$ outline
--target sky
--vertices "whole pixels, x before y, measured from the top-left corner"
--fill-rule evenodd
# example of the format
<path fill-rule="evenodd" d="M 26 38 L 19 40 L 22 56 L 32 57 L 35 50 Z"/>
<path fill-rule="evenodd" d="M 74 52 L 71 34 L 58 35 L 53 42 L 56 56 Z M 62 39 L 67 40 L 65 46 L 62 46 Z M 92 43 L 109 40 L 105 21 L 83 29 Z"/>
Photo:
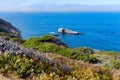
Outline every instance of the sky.
<path fill-rule="evenodd" d="M 0 0 L 0 12 L 120 12 L 120 0 Z"/>

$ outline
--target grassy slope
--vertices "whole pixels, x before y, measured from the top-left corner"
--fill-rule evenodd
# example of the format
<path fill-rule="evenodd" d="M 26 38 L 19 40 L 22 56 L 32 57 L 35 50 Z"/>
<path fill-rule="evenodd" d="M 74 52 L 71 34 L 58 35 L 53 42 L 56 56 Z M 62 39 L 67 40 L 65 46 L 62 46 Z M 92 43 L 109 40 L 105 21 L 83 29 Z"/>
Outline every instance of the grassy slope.
<path fill-rule="evenodd" d="M 59 46 L 55 44 L 49 42 L 49 43 L 47 42 L 51 40 L 49 39 L 55 38 L 53 36 L 45 35 L 45 36 L 40 37 L 42 38 L 31 38 L 27 40 L 24 44 L 25 47 L 30 48 L 36 48 L 38 51 L 52 53 L 59 54 L 66 57 L 73 59 L 86 61 L 92 63 L 96 63 L 100 61 L 96 58 L 91 54 L 92 55 L 86 54 L 82 54 L 82 51 L 85 49 L 83 48 L 72 49 L 67 47 L 61 46 Z M 47 43 L 45 43 L 46 40 Z"/>
<path fill-rule="evenodd" d="M 101 63 L 96 65 L 101 65 L 111 69 L 113 68 L 118 69 L 120 70 L 120 52 L 104 51 L 100 51 L 95 54 L 93 55 L 96 57 L 100 60 L 101 60 Z"/>
<path fill-rule="evenodd" d="M 22 56 L 14 56 L 10 58 L 7 54 L 3 56 L 0 56 L 0 64 L 1 62 L 0 68 L 0 72 L 6 74 L 11 74 L 16 75 L 21 78 L 25 78 L 29 80 L 37 79 L 39 78 L 41 80 L 67 80 L 67 79 L 71 80 L 75 79 L 73 80 L 80 80 L 78 79 L 87 80 L 111 80 L 111 73 L 110 75 L 109 70 L 101 67 L 94 67 L 93 69 L 92 65 L 90 65 L 86 63 L 81 64 L 80 62 L 68 59 L 61 56 L 56 56 L 63 59 L 62 61 L 68 66 L 71 68 L 70 72 L 68 71 L 61 70 L 60 71 L 59 66 L 53 67 L 57 70 L 52 69 L 51 65 L 47 64 L 48 63 L 37 62 L 31 59 L 26 58 L 28 57 Z M 56 70 L 58 71 L 60 72 L 56 72 Z"/>
<path fill-rule="evenodd" d="M 120 57 L 120 53 L 118 52 L 113 52 L 109 51 L 111 52 L 105 51 L 98 51 L 94 53 L 96 54 L 83 54 L 83 51 L 87 48 L 85 47 L 73 49 L 61 46 L 59 46 L 49 42 L 49 44 L 48 41 L 51 41 L 49 40 L 55 37 L 52 36 L 47 35 L 43 36 L 39 38 L 31 38 L 26 41 L 17 40 L 20 42 L 20 41 L 25 43 L 23 45 L 28 48 L 36 48 L 38 51 L 52 53 L 59 54 L 66 57 L 71 58 L 69 59 L 82 60 L 86 62 L 95 63 L 99 62 L 98 63 L 97 65 L 98 65 L 102 66 L 101 65 L 109 68 L 113 68 L 120 69 L 120 65 L 119 67 L 120 62 L 119 57 Z M 43 41 L 47 41 L 47 42 L 47 43 L 44 42 L 43 44 Z M 15 40 L 17 41 L 16 38 Z"/>
<path fill-rule="evenodd" d="M 65 71 L 60 71 L 60 74 L 56 73 L 53 69 L 52 71 L 50 65 L 46 64 L 39 62 L 41 63 L 36 63 L 34 60 L 28 59 L 25 57 L 21 57 L 17 56 L 13 57 L 13 59 L 8 57 L 4 58 L 3 56 L 1 57 L 0 58 L 1 63 L 3 63 L 4 64 L 0 65 L 0 71 L 3 73 L 7 73 L 7 74 L 11 73 L 20 77 L 30 79 L 35 79 L 39 78 L 41 80 L 55 80 L 59 79 L 64 80 L 70 79 L 68 80 L 80 80 L 78 79 L 85 80 L 111 80 L 113 78 L 113 73 L 115 74 L 115 70 L 114 72 L 111 72 L 112 71 L 108 69 L 103 67 L 95 67 L 94 65 L 80 61 L 78 60 L 88 61 L 86 62 L 91 62 L 92 59 L 92 62 L 96 61 L 101 60 L 101 64 L 100 62 L 99 65 L 105 66 L 106 61 L 107 59 L 109 64 L 110 63 L 109 59 L 110 61 L 113 57 L 114 60 L 118 60 L 114 58 L 119 55 L 119 53 L 115 55 L 113 54 L 116 52 L 106 52 L 104 51 L 96 52 L 96 54 L 92 54 L 86 55 L 87 54 L 82 54 L 82 52 L 84 49 L 85 48 L 80 48 L 74 49 L 68 48 L 61 46 L 59 46 L 49 42 L 45 43 L 45 42 L 43 43 L 42 41 L 49 41 L 54 36 L 47 36 L 49 35 L 38 38 L 30 38 L 29 40 L 25 41 L 21 41 L 21 39 L 10 39 L 13 41 L 17 42 L 17 41 L 23 44 L 24 44 L 25 47 L 30 48 L 35 48 L 39 51 L 44 52 L 45 55 L 48 55 L 48 58 L 50 58 L 56 61 L 63 63 L 68 66 L 73 70 L 69 73 Z M 118 67 L 119 65 L 119 61 L 117 61 L 118 63 L 116 64 L 115 64 L 116 62 L 114 62 L 113 66 L 107 64 L 107 67 L 111 69 L 112 68 L 120 69 Z M 20 66 L 14 64 L 24 64 Z M 4 67 L 4 66 L 9 65 L 8 67 Z M 39 71 L 41 72 L 36 72 L 36 70 Z M 14 68 L 10 68 L 13 66 L 14 66 Z M 8 62 L 9 63 L 4 63 L 4 62 Z M 30 68 L 28 71 L 28 67 Z M 58 69 L 59 70 L 57 66 L 56 69 Z M 119 72 L 118 70 L 117 74 Z M 118 79 L 117 79 L 115 80 L 120 80 Z M 31 62 L 32 60 L 32 64 Z M 14 74 L 13 72 L 14 70 Z M 116 78 L 116 76 L 114 77 Z M 64 56 L 66 57 L 63 57 Z M 25 62 L 27 63 L 24 63 Z"/>

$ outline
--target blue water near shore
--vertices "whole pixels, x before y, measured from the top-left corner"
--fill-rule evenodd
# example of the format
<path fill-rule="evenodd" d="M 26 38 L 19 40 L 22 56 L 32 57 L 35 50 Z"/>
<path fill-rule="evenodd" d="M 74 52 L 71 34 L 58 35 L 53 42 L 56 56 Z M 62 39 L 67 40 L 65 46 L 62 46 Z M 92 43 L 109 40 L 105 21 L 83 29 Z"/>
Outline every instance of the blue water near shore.
<path fill-rule="evenodd" d="M 81 35 L 61 35 L 58 37 L 68 45 L 73 48 L 85 46 L 90 47 L 96 49 L 114 51 L 120 51 L 120 13 L 0 13 L 0 18 L 2 18 L 10 22 L 15 26 L 21 30 L 23 38 L 27 39 L 31 37 L 39 37 L 50 32 L 57 32 L 58 28 L 61 27 L 70 29 L 75 30 L 79 32 L 83 32 L 85 34 Z"/>

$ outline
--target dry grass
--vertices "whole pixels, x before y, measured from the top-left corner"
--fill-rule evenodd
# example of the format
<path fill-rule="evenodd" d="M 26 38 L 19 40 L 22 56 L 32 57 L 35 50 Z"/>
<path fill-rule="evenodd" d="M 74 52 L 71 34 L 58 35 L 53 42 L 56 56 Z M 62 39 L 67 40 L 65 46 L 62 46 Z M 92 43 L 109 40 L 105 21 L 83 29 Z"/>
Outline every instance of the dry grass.
<path fill-rule="evenodd" d="M 45 53 L 47 54 L 43 54 L 49 56 L 51 58 L 55 58 L 53 59 L 57 61 L 65 64 L 66 63 L 68 65 L 70 65 L 70 67 L 75 67 L 76 65 L 86 68 L 90 68 L 94 70 L 95 70 L 99 67 L 102 67 L 94 64 L 90 64 L 86 62 L 84 62 L 80 60 L 79 61 L 77 60 L 73 60 L 62 56 L 57 54 L 49 53 Z M 112 69 L 109 70 L 109 71 L 112 76 L 112 79 L 115 80 L 120 80 L 120 70 Z M 103 68 L 104 68 L 104 67 L 103 66 Z"/>

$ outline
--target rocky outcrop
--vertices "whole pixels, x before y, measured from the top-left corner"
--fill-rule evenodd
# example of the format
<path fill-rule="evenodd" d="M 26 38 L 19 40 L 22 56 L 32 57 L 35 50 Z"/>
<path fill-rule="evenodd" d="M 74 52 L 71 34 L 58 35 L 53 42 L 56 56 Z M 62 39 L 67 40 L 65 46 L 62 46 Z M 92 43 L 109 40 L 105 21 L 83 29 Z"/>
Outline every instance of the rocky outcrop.
<path fill-rule="evenodd" d="M 63 33 L 66 34 L 64 33 L 69 34 L 73 34 L 77 35 L 80 34 L 84 34 L 81 32 L 79 32 L 68 29 L 64 28 L 59 28 L 58 31 L 59 33 Z"/>
<path fill-rule="evenodd" d="M 59 46 L 69 47 L 66 45 L 68 44 L 66 44 L 58 38 L 54 36 L 49 39 L 47 40 L 42 40 L 40 41 L 46 43 L 46 42 L 55 44 Z M 50 34 L 50 36 L 51 36 L 51 35 Z"/>
<path fill-rule="evenodd" d="M 0 32 L 3 32 L 8 33 L 13 36 L 21 38 L 21 32 L 15 27 L 10 23 L 0 18 Z"/>
<path fill-rule="evenodd" d="M 93 49 L 89 48 L 83 48 L 82 51 L 83 54 L 95 54 L 95 51 Z"/>
<path fill-rule="evenodd" d="M 66 44 L 56 37 L 55 37 L 51 39 L 51 43 L 52 42 L 57 45 L 61 46 L 68 47 L 67 44 Z"/>

